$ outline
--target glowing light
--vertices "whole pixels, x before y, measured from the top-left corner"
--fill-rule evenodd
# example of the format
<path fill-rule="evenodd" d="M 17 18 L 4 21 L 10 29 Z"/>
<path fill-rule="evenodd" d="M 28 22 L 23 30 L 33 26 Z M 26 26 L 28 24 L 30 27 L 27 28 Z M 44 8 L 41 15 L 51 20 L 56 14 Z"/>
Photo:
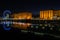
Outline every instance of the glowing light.
<path fill-rule="evenodd" d="M 10 16 L 15 20 L 22 19 L 31 19 L 32 17 L 32 13 L 27 12 L 23 12 L 21 13 L 17 13 L 16 15 L 16 13 Z"/>
<path fill-rule="evenodd" d="M 28 23 L 24 23 L 18 22 L 14 22 L 12 26 L 14 26 L 16 28 L 23 29 L 27 29 L 27 27 L 28 27 L 32 24 Z"/>
<path fill-rule="evenodd" d="M 9 18 L 9 14 L 11 14 L 11 11 L 7 10 L 6 9 L 3 13 L 3 20 L 5 18 Z M 11 28 L 9 26 L 9 21 L 8 24 L 3 24 L 4 31 L 5 30 L 10 30 Z M 4 21 L 4 23 L 5 23 L 5 22 Z M 8 27 L 8 28 L 7 29 L 7 27 Z"/>
<path fill-rule="evenodd" d="M 52 20 L 53 16 L 53 10 L 43 10 L 45 11 L 40 11 L 40 19 L 45 20 Z"/>

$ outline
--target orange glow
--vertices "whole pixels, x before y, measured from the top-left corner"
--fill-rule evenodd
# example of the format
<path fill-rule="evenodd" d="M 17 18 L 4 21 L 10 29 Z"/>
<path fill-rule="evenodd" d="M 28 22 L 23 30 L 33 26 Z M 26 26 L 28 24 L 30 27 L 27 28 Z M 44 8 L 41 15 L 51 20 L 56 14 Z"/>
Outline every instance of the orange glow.
<path fill-rule="evenodd" d="M 26 19 L 31 19 L 32 17 L 32 13 L 28 12 L 23 12 L 19 13 L 16 13 L 11 15 L 11 17 L 15 20 Z M 21 29 L 28 29 L 26 28 L 30 27 L 30 23 L 26 23 L 14 22 L 12 25 L 13 27 Z"/>
<path fill-rule="evenodd" d="M 16 20 L 21 19 L 31 19 L 32 17 L 32 13 L 28 12 L 24 12 L 20 13 L 17 13 L 10 16 Z"/>
<path fill-rule="evenodd" d="M 49 15 L 48 16 L 48 11 L 44 11 L 44 19 L 48 19 Z"/>
<path fill-rule="evenodd" d="M 52 20 L 53 18 L 53 10 L 49 10 L 49 20 Z"/>
<path fill-rule="evenodd" d="M 24 29 L 28 29 L 26 28 L 30 27 L 31 24 L 29 23 L 22 23 L 14 22 L 12 26 L 14 26 L 14 28 Z"/>
<path fill-rule="evenodd" d="M 60 10 L 56 10 L 55 9 L 54 14 L 58 14 L 56 15 L 60 17 Z"/>
<path fill-rule="evenodd" d="M 43 20 L 52 20 L 53 14 L 53 10 L 43 10 L 45 11 L 40 11 L 40 19 Z"/>
<path fill-rule="evenodd" d="M 40 19 L 43 19 L 44 18 L 43 11 L 40 11 Z"/>

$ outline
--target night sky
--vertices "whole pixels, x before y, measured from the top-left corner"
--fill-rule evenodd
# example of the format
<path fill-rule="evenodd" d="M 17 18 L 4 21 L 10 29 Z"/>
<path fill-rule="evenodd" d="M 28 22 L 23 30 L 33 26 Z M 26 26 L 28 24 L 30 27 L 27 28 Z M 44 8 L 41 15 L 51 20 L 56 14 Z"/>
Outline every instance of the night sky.
<path fill-rule="evenodd" d="M 60 9 L 60 1 L 56 0 L 18 0 L 20 1 L 16 0 L 12 1 L 13 0 L 8 1 L 10 0 L 5 0 L 3 1 L 4 0 L 0 1 L 0 9 L 1 13 L 5 10 L 11 10 L 12 13 L 16 12 L 25 11 L 30 11 L 34 14 L 39 14 L 40 9 L 41 10 L 50 9 Z"/>

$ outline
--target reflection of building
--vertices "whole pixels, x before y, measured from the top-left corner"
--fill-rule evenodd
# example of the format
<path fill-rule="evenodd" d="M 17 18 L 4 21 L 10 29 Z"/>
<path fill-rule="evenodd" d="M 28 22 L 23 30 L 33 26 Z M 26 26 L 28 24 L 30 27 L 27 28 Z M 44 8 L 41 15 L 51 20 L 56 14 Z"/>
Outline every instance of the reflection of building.
<path fill-rule="evenodd" d="M 30 19 L 32 18 L 32 13 L 28 12 L 22 12 L 20 13 L 16 13 L 11 15 L 11 17 L 15 20 L 20 20 L 25 19 L 23 20 Z M 14 26 L 16 28 L 23 29 L 27 29 L 27 27 L 30 27 L 30 23 L 26 23 L 14 22 L 12 26 Z"/>
<path fill-rule="evenodd" d="M 43 20 L 55 20 L 60 19 L 60 10 L 42 10 L 44 11 L 40 11 L 40 19 Z"/>
<path fill-rule="evenodd" d="M 12 26 L 15 28 L 22 29 L 28 29 L 26 28 L 30 27 L 31 24 L 29 23 L 24 23 L 18 22 L 14 22 Z"/>

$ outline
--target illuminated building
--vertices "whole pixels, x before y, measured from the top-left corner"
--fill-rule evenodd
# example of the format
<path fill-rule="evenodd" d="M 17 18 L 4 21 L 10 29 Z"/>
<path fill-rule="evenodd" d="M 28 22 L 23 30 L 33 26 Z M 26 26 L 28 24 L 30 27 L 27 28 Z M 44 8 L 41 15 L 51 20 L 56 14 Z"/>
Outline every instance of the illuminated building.
<path fill-rule="evenodd" d="M 40 11 L 40 20 L 56 20 L 60 19 L 60 10 L 44 10 Z"/>
<path fill-rule="evenodd" d="M 45 11 L 40 11 L 40 20 L 52 20 L 53 14 L 53 10 L 43 10 Z"/>
<path fill-rule="evenodd" d="M 40 20 L 50 20 L 53 21 L 53 20 L 57 20 L 60 19 L 60 10 L 42 10 L 40 11 L 40 17 L 34 18 L 34 17 L 32 17 L 32 13 L 31 12 L 19 12 L 19 13 L 13 13 L 14 14 L 8 15 L 6 16 L 7 19 L 4 19 L 4 18 L 0 18 L 0 20 L 3 20 L 4 19 L 5 22 L 10 21 L 12 22 L 12 25 L 14 28 L 19 28 L 19 29 L 28 29 L 28 27 L 30 27 L 31 24 L 35 24 L 36 25 L 38 24 L 39 25 L 41 22 L 42 24 L 40 26 L 43 26 L 42 24 L 43 24 L 43 21 Z M 47 21 L 44 22 L 46 23 L 44 26 L 49 26 L 47 24 L 48 23 Z M 24 22 L 22 23 L 20 20 L 23 20 L 23 21 L 26 20 L 27 23 Z M 13 18 L 10 20 L 10 18 Z M 50 23 L 53 23 L 49 21 Z M 29 21 L 27 21 L 28 19 Z M 9 20 L 6 20 L 9 19 Z M 36 27 L 37 28 L 38 26 Z M 7 17 L 8 17 L 8 18 Z M 30 19 L 30 20 L 29 19 Z M 12 21 L 13 20 L 13 21 Z M 31 23 L 30 23 L 31 22 Z M 49 25 L 50 26 L 50 25 Z"/>
<path fill-rule="evenodd" d="M 19 13 L 16 13 L 10 16 L 15 20 L 23 20 L 21 19 L 26 20 L 33 18 L 32 17 L 32 13 L 28 12 L 23 12 Z M 20 29 L 28 29 L 26 28 L 30 26 L 30 23 L 24 23 L 17 22 L 13 23 L 12 27 L 13 26 Z"/>
<path fill-rule="evenodd" d="M 28 12 L 23 12 L 19 13 L 16 13 L 11 15 L 11 16 L 14 20 L 23 19 L 31 19 L 32 17 L 32 13 Z"/>

